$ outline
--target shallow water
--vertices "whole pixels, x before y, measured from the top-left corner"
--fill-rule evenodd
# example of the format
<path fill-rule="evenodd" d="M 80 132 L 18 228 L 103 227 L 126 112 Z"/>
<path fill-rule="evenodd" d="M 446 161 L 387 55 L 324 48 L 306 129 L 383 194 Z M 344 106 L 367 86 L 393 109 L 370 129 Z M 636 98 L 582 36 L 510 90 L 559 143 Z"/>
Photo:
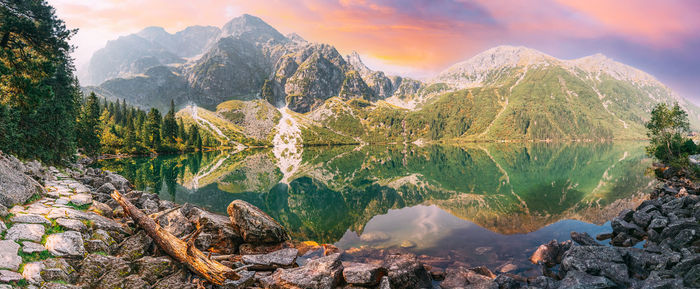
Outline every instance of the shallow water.
<path fill-rule="evenodd" d="M 294 239 L 331 243 L 344 249 L 361 248 L 365 250 L 400 249 L 414 252 L 434 265 L 443 267 L 451 264 L 486 265 L 491 269 L 529 274 L 536 268 L 526 261 L 537 246 L 552 239 L 568 240 L 570 231 L 587 232 L 593 235 L 611 230 L 608 221 L 622 209 L 637 206 L 651 186 L 653 179 L 643 174 L 651 162 L 644 156 L 643 143 L 637 142 L 613 143 L 527 144 L 477 144 L 465 146 L 401 146 L 321 147 L 303 148 L 300 162 L 292 174 L 283 174 L 277 164 L 286 162 L 277 160 L 271 150 L 250 150 L 233 154 L 222 152 L 197 153 L 187 155 L 100 161 L 99 165 L 124 175 L 140 189 L 158 192 L 162 198 L 181 203 L 188 202 L 225 214 L 227 205 L 234 199 L 243 199 L 261 208 L 287 228 Z"/>

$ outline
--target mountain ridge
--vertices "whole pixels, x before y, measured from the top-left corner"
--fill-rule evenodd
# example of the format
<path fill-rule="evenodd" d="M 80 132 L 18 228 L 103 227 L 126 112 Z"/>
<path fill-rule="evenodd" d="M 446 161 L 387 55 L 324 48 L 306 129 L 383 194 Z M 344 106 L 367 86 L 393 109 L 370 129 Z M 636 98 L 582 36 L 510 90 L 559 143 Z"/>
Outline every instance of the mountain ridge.
<path fill-rule="evenodd" d="M 220 103 L 231 100 L 248 101 L 262 99 L 279 108 L 286 107 L 295 113 L 292 118 L 304 124 L 308 114 L 320 109 L 331 112 L 302 128 L 303 144 L 346 143 L 350 140 L 370 143 L 378 142 L 433 141 L 456 139 L 470 141 L 497 140 L 518 140 L 635 139 L 644 138 L 644 125 L 654 104 L 678 102 L 688 111 L 693 129 L 700 127 L 700 110 L 649 74 L 599 54 L 568 60 L 559 59 L 534 49 L 521 46 L 496 46 L 448 68 L 427 81 L 418 81 L 373 70 L 366 66 L 357 51 L 343 56 L 331 45 L 308 42 L 295 33 L 285 36 L 258 17 L 246 14 L 230 21 L 220 28 L 201 26 L 189 27 L 172 35 L 159 27 L 149 27 L 134 35 L 116 40 L 95 55 L 103 57 L 112 53 L 123 58 L 113 57 L 111 78 L 98 86 L 84 88 L 112 99 L 125 99 L 136 106 L 166 108 L 171 98 L 180 107 L 193 104 L 213 111 Z M 191 51 L 174 53 L 169 47 L 185 38 L 185 31 L 205 31 L 194 42 Z M 128 51 L 113 51 L 126 47 L 118 42 L 130 40 L 143 44 Z M 238 123 L 243 126 L 256 127 L 255 123 Z"/>

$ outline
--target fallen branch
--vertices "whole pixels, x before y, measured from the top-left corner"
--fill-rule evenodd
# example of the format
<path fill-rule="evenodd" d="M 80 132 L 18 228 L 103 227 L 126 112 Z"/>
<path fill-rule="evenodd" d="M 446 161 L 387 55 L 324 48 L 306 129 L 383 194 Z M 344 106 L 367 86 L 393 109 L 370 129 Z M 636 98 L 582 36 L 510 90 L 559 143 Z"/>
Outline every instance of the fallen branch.
<path fill-rule="evenodd" d="M 121 205 L 126 213 L 131 217 L 138 226 L 144 229 L 148 236 L 152 238 L 159 248 L 178 261 L 185 264 L 189 269 L 210 282 L 217 285 L 223 285 L 225 280 L 237 280 L 241 277 L 236 271 L 216 261 L 210 259 L 193 245 L 193 241 L 196 237 L 192 238 L 186 242 L 178 238 L 165 230 L 141 210 L 137 208 L 128 200 L 115 190 L 110 196 Z"/>

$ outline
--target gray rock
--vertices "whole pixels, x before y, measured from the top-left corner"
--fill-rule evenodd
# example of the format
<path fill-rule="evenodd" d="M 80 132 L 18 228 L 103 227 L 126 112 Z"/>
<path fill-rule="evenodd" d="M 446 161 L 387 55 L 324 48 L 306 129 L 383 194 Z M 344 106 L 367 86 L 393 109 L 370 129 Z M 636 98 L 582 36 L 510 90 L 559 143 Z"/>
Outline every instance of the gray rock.
<path fill-rule="evenodd" d="M 602 245 L 595 241 L 589 234 L 585 232 L 581 233 L 575 232 L 571 232 L 570 235 L 572 240 L 578 244 L 584 246 L 602 246 Z"/>
<path fill-rule="evenodd" d="M 43 262 L 32 262 L 24 265 L 22 273 L 23 278 L 26 280 L 31 284 L 40 284 L 44 281 L 41 276 L 41 272 L 44 268 Z"/>
<path fill-rule="evenodd" d="M 643 228 L 646 228 L 649 224 L 651 222 L 652 218 L 651 214 L 648 213 L 643 211 L 636 211 L 633 215 L 633 221 L 638 225 Z"/>
<path fill-rule="evenodd" d="M 0 282 L 7 283 L 18 281 L 23 279 L 23 276 L 20 274 L 12 271 L 4 270 L 0 270 Z"/>
<path fill-rule="evenodd" d="M 12 156 L 0 153 L 0 204 L 6 207 L 11 207 L 15 205 L 25 203 L 28 199 L 37 194 L 44 196 L 46 192 L 42 185 L 30 177 L 24 174 L 25 166 L 18 160 Z"/>
<path fill-rule="evenodd" d="M 61 281 L 73 283 L 75 282 L 77 277 L 77 273 L 73 267 L 63 258 L 53 258 L 42 261 L 43 267 L 41 274 L 43 281 Z"/>
<path fill-rule="evenodd" d="M 390 254 L 385 257 L 384 262 L 384 267 L 388 269 L 388 275 L 391 282 L 391 288 L 397 289 L 408 288 L 430 288 L 432 281 L 429 273 L 413 254 Z"/>
<path fill-rule="evenodd" d="M 182 270 L 178 272 L 162 279 L 157 282 L 153 287 L 155 289 L 195 289 L 198 287 L 194 284 L 188 281 L 188 277 L 185 271 Z"/>
<path fill-rule="evenodd" d="M 180 208 L 172 211 L 165 214 L 159 215 L 156 220 L 159 225 L 166 230 L 177 237 L 181 237 L 192 232 L 194 228 L 193 224 L 189 220 L 182 211 L 184 209 Z"/>
<path fill-rule="evenodd" d="M 511 277 L 505 274 L 501 274 L 494 280 L 498 285 L 500 289 L 515 289 L 520 288 L 520 284 L 518 281 Z"/>
<path fill-rule="evenodd" d="M 617 233 L 622 232 L 634 237 L 639 238 L 643 237 L 645 233 L 644 229 L 633 223 L 624 220 L 619 218 L 614 218 L 611 222 L 612 230 Z"/>
<path fill-rule="evenodd" d="M 18 251 L 20 247 L 16 242 L 9 240 L 0 240 L 0 268 L 4 268 L 9 269 L 14 271 L 18 270 L 20 265 L 22 262 L 22 258 L 18 255 Z"/>
<path fill-rule="evenodd" d="M 8 230 L 5 239 L 10 240 L 16 241 L 21 240 L 27 240 L 37 242 L 41 241 L 45 231 L 44 225 L 34 224 L 15 224 Z"/>
<path fill-rule="evenodd" d="M 270 276 L 274 288 L 314 289 L 318 289 L 333 288 L 342 282 L 342 272 L 343 268 L 340 259 L 340 254 L 337 253 L 332 255 L 327 256 L 312 260 L 301 267 L 286 269 L 279 269 Z"/>
<path fill-rule="evenodd" d="M 135 261 L 135 262 L 139 276 L 145 281 L 151 284 L 153 284 L 160 279 L 176 272 L 177 266 L 173 260 L 169 257 L 165 256 L 161 257 L 153 257 L 147 256 L 142 258 Z"/>
<path fill-rule="evenodd" d="M 460 288 L 483 288 L 498 289 L 499 285 L 494 281 L 494 277 L 481 274 L 474 270 L 461 267 L 456 268 L 448 268 L 446 271 L 446 275 L 445 280 L 440 283 L 441 288 L 445 289 Z"/>
<path fill-rule="evenodd" d="M 99 282 L 103 281 L 104 277 L 108 277 L 105 283 L 101 285 L 108 285 L 112 283 L 120 286 L 122 277 L 129 274 L 131 270 L 127 262 L 121 258 L 110 256 L 105 256 L 97 254 L 90 254 L 80 262 L 80 270 L 78 273 L 78 283 L 93 286 Z M 116 281 L 112 279 L 118 279 Z"/>
<path fill-rule="evenodd" d="M 270 253 L 266 254 L 252 255 L 243 255 L 241 258 L 244 263 L 248 265 L 253 265 L 252 270 L 272 270 L 276 268 L 287 268 L 293 265 L 298 253 L 298 250 L 294 248 L 286 248 Z"/>
<path fill-rule="evenodd" d="M 83 239 L 80 233 L 76 231 L 66 231 L 66 232 L 49 235 L 46 239 L 45 247 L 48 249 L 50 253 L 56 256 L 78 257 L 82 257 L 86 252 L 84 246 Z"/>
<path fill-rule="evenodd" d="M 258 208 L 242 200 L 235 200 L 229 204 L 227 210 L 233 227 L 246 243 L 260 244 L 279 243 L 289 240 L 289 237 L 282 226 L 269 216 Z"/>
<path fill-rule="evenodd" d="M 549 277 L 543 276 L 539 276 L 531 280 L 528 280 L 528 284 L 537 288 L 548 289 L 552 289 L 559 288 L 559 281 L 553 279 Z"/>
<path fill-rule="evenodd" d="M 381 281 L 380 284 L 379 288 L 382 289 L 391 289 L 391 284 L 388 276 L 384 276 Z"/>
<path fill-rule="evenodd" d="M 251 271 L 244 270 L 239 272 L 240 279 L 236 280 L 226 280 L 222 287 L 225 289 L 237 289 L 250 288 L 255 282 L 255 273 Z"/>
<path fill-rule="evenodd" d="M 107 176 L 105 177 L 105 181 L 112 184 L 114 187 L 124 193 L 128 192 L 130 189 L 130 184 L 128 180 L 122 176 L 120 175 L 109 172 Z"/>
<path fill-rule="evenodd" d="M 96 252 L 110 253 L 110 248 L 104 241 L 100 240 L 86 240 L 84 244 L 85 248 L 88 253 L 98 253 Z"/>
<path fill-rule="evenodd" d="M 24 241 L 23 243 L 22 241 L 22 251 L 25 253 L 30 254 L 36 252 L 41 252 L 47 250 L 44 246 L 38 243 L 28 241 Z"/>
<path fill-rule="evenodd" d="M 0 234 L 6 231 L 7 229 L 7 228 L 4 222 L 0 220 Z"/>
<path fill-rule="evenodd" d="M 146 231 L 141 230 L 136 234 L 131 236 L 126 239 L 120 244 L 117 252 L 117 256 L 124 258 L 126 260 L 132 261 L 140 258 L 144 256 L 146 252 L 150 250 L 153 245 L 153 240 L 144 232 Z"/>
<path fill-rule="evenodd" d="M 370 264 L 347 262 L 342 264 L 344 268 L 343 272 L 343 276 L 346 282 L 346 283 L 361 286 L 369 287 L 378 285 L 382 278 L 388 274 L 387 269 L 380 266 Z"/>
<path fill-rule="evenodd" d="M 541 263 L 549 267 L 553 266 L 560 263 L 563 255 L 572 245 L 572 241 L 560 242 L 558 243 L 555 239 L 546 244 L 540 245 L 530 258 L 530 260 L 533 264 L 537 264 Z"/>
<path fill-rule="evenodd" d="M 601 276 L 593 276 L 583 272 L 574 270 L 567 272 L 565 278 L 561 280 L 559 284 L 560 288 L 583 289 L 597 289 L 618 288 L 618 285 L 606 278 Z"/>
<path fill-rule="evenodd" d="M 14 216 L 9 220 L 13 223 L 21 223 L 38 224 L 42 224 L 51 225 L 51 222 L 46 218 L 40 215 L 32 214 L 19 214 Z"/>
<path fill-rule="evenodd" d="M 601 246 L 574 246 L 564 254 L 561 265 L 564 271 L 579 271 L 604 276 L 621 285 L 629 286 L 628 268 L 622 256 L 617 248 Z"/>
<path fill-rule="evenodd" d="M 59 218 L 55 220 L 57 224 L 67 229 L 76 231 L 81 232 L 85 232 L 87 231 L 87 227 L 83 222 L 73 219 L 63 218 Z"/>
<path fill-rule="evenodd" d="M 1 204 L 0 205 L 0 217 L 6 217 L 9 213 L 8 208 L 5 206 Z"/>
<path fill-rule="evenodd" d="M 95 228 L 110 231 L 123 231 L 122 225 L 117 222 L 116 221 L 97 214 L 93 212 L 85 212 L 77 210 L 70 208 L 52 208 L 47 216 L 50 219 L 65 218 L 81 220 L 91 221 Z"/>
<path fill-rule="evenodd" d="M 109 195 L 114 191 L 116 190 L 115 186 L 113 184 L 109 183 L 105 183 L 99 187 L 96 191 L 97 194 L 104 194 Z"/>
<path fill-rule="evenodd" d="M 649 229 L 662 230 L 666 227 L 668 223 L 668 219 L 663 217 L 659 217 L 661 218 L 654 218 L 650 223 L 648 227 Z"/>
<path fill-rule="evenodd" d="M 92 196 L 88 194 L 80 193 L 82 194 L 77 194 L 70 197 L 70 202 L 78 206 L 84 206 L 82 205 L 92 204 L 93 200 L 92 201 Z"/>
<path fill-rule="evenodd" d="M 236 249 L 243 241 L 241 235 L 236 231 L 229 218 L 221 215 L 215 214 L 191 205 L 186 205 L 181 208 L 183 213 L 187 216 L 191 223 L 199 223 L 202 229 L 202 233 L 196 240 L 195 245 L 201 250 L 206 251 L 214 249 L 223 254 L 231 254 L 236 253 Z"/>

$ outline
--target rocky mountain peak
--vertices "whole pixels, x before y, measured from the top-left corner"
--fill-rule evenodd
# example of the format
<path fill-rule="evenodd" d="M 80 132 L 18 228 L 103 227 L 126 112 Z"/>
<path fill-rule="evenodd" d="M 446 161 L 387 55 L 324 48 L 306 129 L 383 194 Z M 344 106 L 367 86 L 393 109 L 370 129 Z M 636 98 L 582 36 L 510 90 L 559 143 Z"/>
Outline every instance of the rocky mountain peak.
<path fill-rule="evenodd" d="M 157 39 L 157 38 L 170 36 L 170 32 L 169 34 L 163 27 L 153 26 L 151 26 L 146 28 L 135 34 L 146 39 L 150 40 Z"/>
<path fill-rule="evenodd" d="M 663 85 L 651 75 L 638 69 L 616 61 L 600 53 L 568 61 L 567 62 L 570 66 L 574 66 L 592 74 L 606 73 L 618 80 L 621 80 L 646 83 L 654 85 Z"/>
<path fill-rule="evenodd" d="M 269 41 L 283 41 L 287 38 L 274 28 L 258 17 L 247 14 L 240 15 L 242 16 L 234 18 L 222 27 L 222 36 L 225 37 L 229 36 L 238 37 L 253 42 L 258 42 L 263 43 Z"/>
<path fill-rule="evenodd" d="M 358 52 L 352 50 L 351 54 L 348 55 L 344 58 L 346 58 L 346 62 L 350 64 L 352 68 L 358 71 L 363 77 L 363 78 L 366 77 L 372 73 L 373 71 L 366 66 L 362 61 L 360 56 Z"/>

